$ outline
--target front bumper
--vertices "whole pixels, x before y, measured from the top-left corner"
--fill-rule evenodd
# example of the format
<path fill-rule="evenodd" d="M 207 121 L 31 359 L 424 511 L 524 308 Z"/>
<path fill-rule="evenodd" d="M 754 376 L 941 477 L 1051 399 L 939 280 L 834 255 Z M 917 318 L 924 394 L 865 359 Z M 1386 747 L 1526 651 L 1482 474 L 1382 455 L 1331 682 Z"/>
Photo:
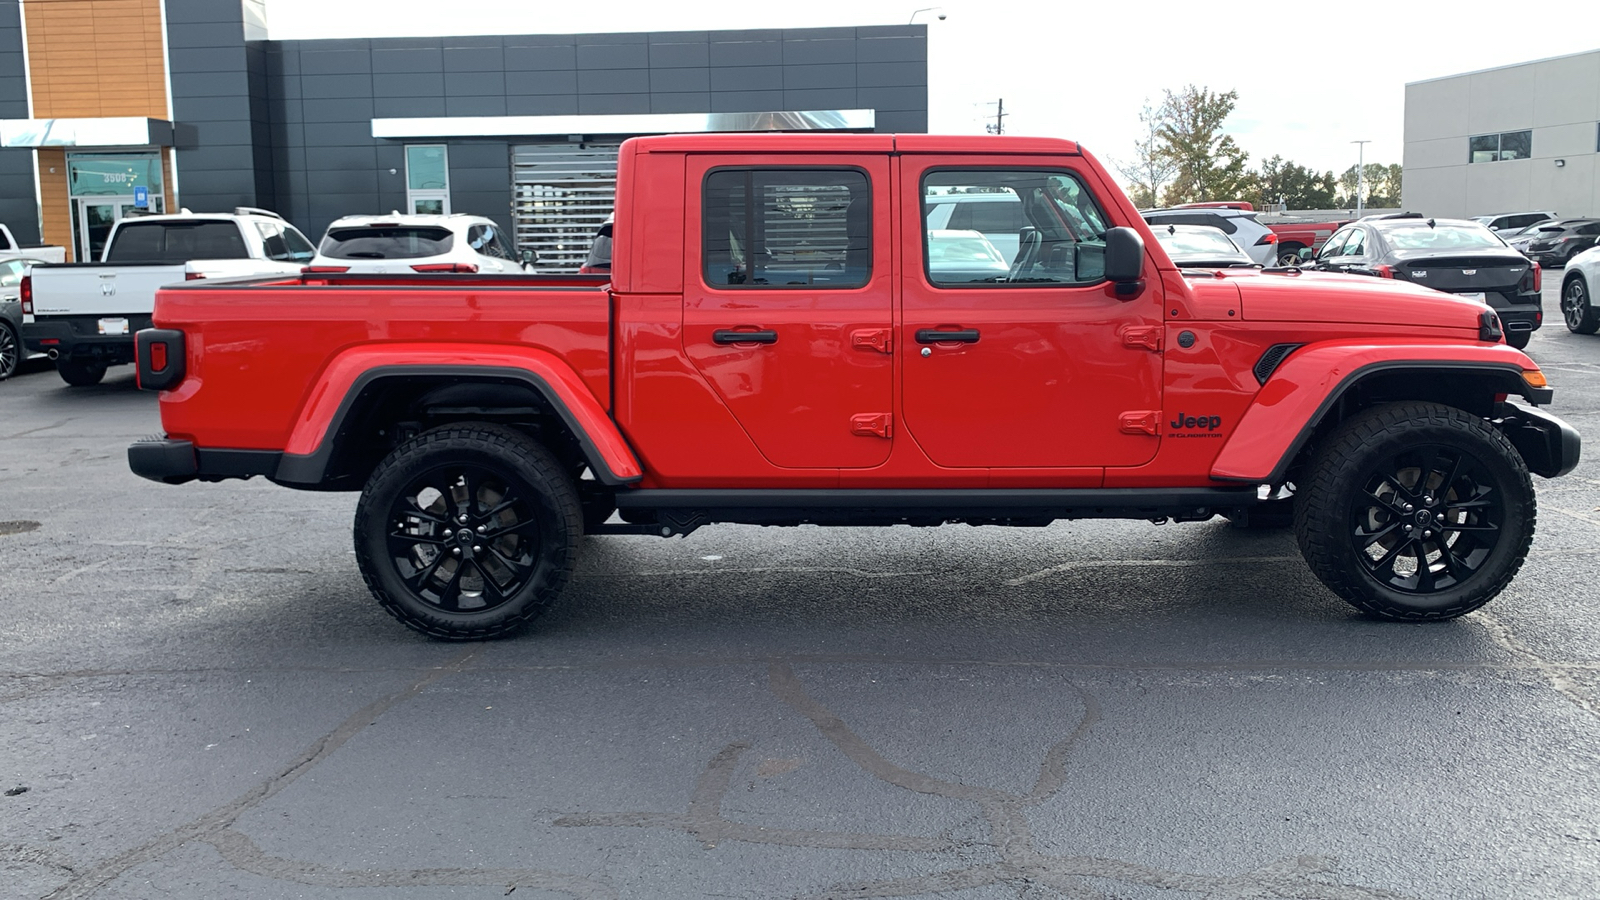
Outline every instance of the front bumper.
<path fill-rule="evenodd" d="M 1581 437 L 1575 429 L 1560 418 L 1536 408 L 1512 403 L 1500 403 L 1495 412 L 1496 424 L 1516 448 L 1532 472 L 1546 478 L 1553 478 L 1571 472 L 1579 462 L 1581 453 Z"/>

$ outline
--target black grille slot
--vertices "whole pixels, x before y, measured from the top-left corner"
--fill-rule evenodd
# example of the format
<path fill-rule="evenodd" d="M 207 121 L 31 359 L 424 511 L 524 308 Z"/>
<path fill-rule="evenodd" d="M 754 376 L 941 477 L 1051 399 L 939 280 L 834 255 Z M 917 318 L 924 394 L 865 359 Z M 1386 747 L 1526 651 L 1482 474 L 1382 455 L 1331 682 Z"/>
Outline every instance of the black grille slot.
<path fill-rule="evenodd" d="M 1253 373 L 1258 383 L 1264 385 L 1276 369 L 1289 354 L 1303 345 L 1299 343 L 1281 343 L 1270 346 L 1263 354 L 1253 368 Z"/>

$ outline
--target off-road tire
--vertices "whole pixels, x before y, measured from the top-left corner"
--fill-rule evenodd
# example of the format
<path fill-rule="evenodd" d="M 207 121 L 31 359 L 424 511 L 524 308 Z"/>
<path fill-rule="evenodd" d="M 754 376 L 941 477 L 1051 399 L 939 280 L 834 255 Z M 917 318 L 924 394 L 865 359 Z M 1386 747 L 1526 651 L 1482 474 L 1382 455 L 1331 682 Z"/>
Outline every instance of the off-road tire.
<path fill-rule="evenodd" d="M 1515 332 L 1506 332 L 1505 339 L 1508 345 L 1516 349 L 1525 349 L 1528 345 L 1531 339 L 1532 331 L 1517 331 Z"/>
<path fill-rule="evenodd" d="M 1566 327 L 1573 333 L 1587 335 L 1593 334 L 1600 330 L 1600 310 L 1596 309 L 1586 281 L 1581 274 L 1574 274 L 1565 279 L 1560 297 L 1560 307 Z"/>
<path fill-rule="evenodd" d="M 561 592 L 575 567 L 584 516 L 575 487 L 565 469 L 549 451 L 519 431 L 493 424 L 463 423 L 426 432 L 394 449 L 374 470 L 361 493 L 354 522 L 355 556 L 367 586 L 386 611 L 412 629 L 436 639 L 453 641 L 490 639 L 518 631 L 543 612 Z"/>
<path fill-rule="evenodd" d="M 1535 532 L 1536 502 L 1528 470 L 1510 441 L 1486 421 L 1453 407 L 1424 402 L 1402 402 L 1373 407 L 1342 424 L 1325 441 L 1296 497 L 1295 526 L 1298 543 L 1310 570 L 1333 592 L 1370 616 L 1397 621 L 1437 621 L 1455 618 L 1478 608 L 1499 594 L 1519 571 Z M 1444 526 L 1411 518 L 1427 508 L 1446 516 Z M 1388 535 L 1376 542 L 1378 560 L 1356 545 L 1376 534 Z M 1402 583 L 1401 561 L 1410 559 L 1415 588 Z M 1439 536 L 1431 544 L 1414 535 L 1426 524 Z M 1383 475 L 1392 475 L 1394 488 L 1382 483 Z M 1410 472 L 1429 472 L 1426 479 Z"/>
<path fill-rule="evenodd" d="M 23 351 L 16 332 L 9 322 L 0 321 L 0 380 L 4 380 L 13 376 L 20 368 L 23 357 Z"/>
<path fill-rule="evenodd" d="M 102 381 L 107 370 L 105 365 L 94 362 L 82 362 L 66 359 L 58 359 L 56 365 L 58 373 L 66 384 L 76 387 L 86 387 L 96 385 Z"/>

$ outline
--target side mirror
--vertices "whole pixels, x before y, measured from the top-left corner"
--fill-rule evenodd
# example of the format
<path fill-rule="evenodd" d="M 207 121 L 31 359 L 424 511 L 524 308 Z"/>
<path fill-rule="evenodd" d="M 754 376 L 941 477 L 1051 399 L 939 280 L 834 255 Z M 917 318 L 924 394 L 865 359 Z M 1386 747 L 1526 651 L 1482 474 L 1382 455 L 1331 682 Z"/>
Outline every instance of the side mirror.
<path fill-rule="evenodd" d="M 534 266 L 538 261 L 538 257 L 536 251 L 530 248 L 522 250 L 520 256 L 521 263 L 524 268 L 528 268 Z"/>
<path fill-rule="evenodd" d="M 1314 251 L 1310 248 L 1301 248 L 1297 253 L 1300 263 L 1306 263 L 1312 261 L 1314 257 Z"/>
<path fill-rule="evenodd" d="M 1110 228 L 1105 235 L 1104 276 L 1114 284 L 1116 293 L 1119 298 L 1131 300 L 1141 293 L 1144 285 L 1141 279 L 1143 272 L 1145 251 L 1142 239 L 1134 229 L 1125 226 Z"/>

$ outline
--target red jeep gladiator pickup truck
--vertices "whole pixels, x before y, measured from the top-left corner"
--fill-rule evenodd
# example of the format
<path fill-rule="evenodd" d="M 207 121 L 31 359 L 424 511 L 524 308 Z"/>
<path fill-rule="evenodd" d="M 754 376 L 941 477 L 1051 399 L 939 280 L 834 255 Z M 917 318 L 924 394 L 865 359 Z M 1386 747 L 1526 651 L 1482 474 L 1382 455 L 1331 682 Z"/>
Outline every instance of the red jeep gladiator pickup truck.
<path fill-rule="evenodd" d="M 478 639 L 510 632 L 540 614 L 568 581 L 582 533 L 683 535 L 709 523 L 865 525 L 957 523 L 1038 526 L 1060 519 L 1108 517 L 1187 521 L 1291 515 L 1307 564 L 1337 595 L 1377 617 L 1427 621 L 1459 616 L 1494 598 L 1518 571 L 1535 531 L 1533 473 L 1554 478 L 1577 465 L 1578 433 L 1538 407 L 1553 396 L 1538 366 L 1507 344 L 1489 307 L 1407 284 L 1289 269 L 1177 270 L 1103 167 L 1074 143 L 1052 139 L 910 135 L 699 135 L 631 139 L 621 151 L 610 276 L 358 276 L 318 270 L 291 277 L 174 285 L 159 292 L 152 328 L 137 335 L 140 384 L 159 391 L 164 434 L 129 447 L 134 472 L 165 483 L 263 476 L 289 488 L 361 491 L 353 531 L 358 565 L 377 600 L 406 625 L 440 639 Z M 1025 221 L 1010 259 L 978 230 L 927 229 L 925 215 L 945 194 L 1012 193 Z"/>

